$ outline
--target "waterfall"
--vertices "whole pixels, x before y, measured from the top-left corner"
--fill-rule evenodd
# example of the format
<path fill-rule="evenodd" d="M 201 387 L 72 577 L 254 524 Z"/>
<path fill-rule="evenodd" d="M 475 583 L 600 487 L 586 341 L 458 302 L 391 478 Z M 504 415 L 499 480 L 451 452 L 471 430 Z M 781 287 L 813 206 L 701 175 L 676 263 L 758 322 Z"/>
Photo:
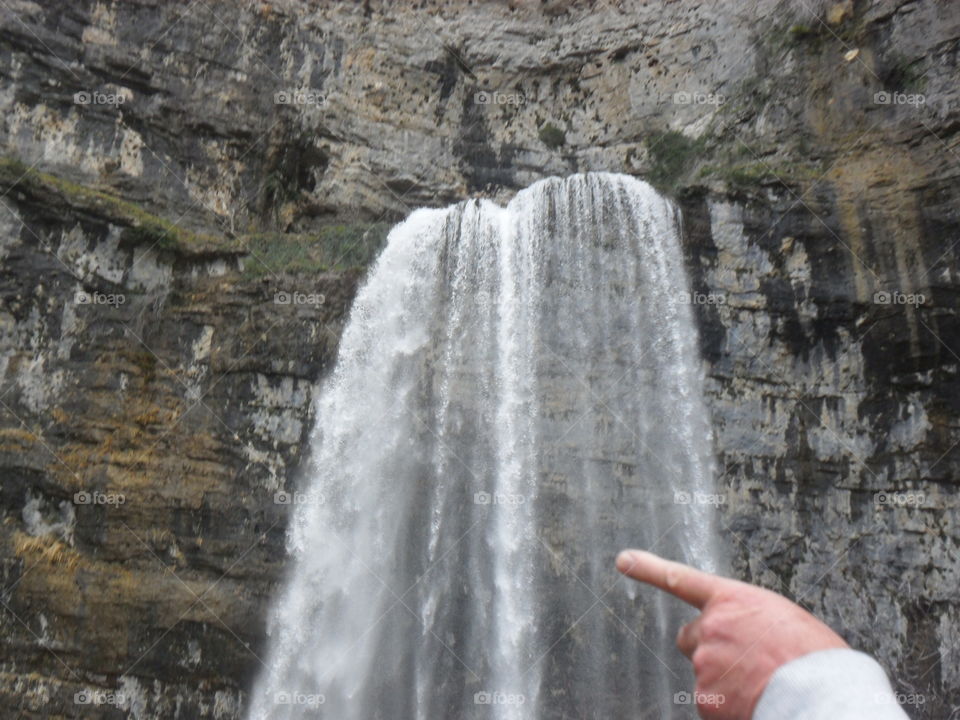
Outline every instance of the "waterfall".
<path fill-rule="evenodd" d="M 640 547 L 711 570 L 718 562 L 714 526 L 713 464 L 697 340 L 681 253 L 678 210 L 646 184 L 629 176 L 593 173 L 537 182 L 503 207 L 485 200 L 467 201 L 446 209 L 420 209 L 396 227 L 356 298 L 341 341 L 338 359 L 320 394 L 309 481 L 298 496 L 290 533 L 291 573 L 270 619 L 267 665 L 251 694 L 251 718 L 365 720 L 695 717 L 695 708 L 673 693 L 693 688 L 692 674 L 673 646 L 675 629 L 689 615 L 675 602 L 617 575 L 612 562 L 621 547 Z"/>

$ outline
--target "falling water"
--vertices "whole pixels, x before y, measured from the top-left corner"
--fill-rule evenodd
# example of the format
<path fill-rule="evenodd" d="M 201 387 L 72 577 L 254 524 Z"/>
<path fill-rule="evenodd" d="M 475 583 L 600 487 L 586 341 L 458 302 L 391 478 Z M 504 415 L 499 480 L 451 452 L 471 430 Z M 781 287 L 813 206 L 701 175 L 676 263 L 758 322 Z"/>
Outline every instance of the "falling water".
<path fill-rule="evenodd" d="M 677 604 L 616 575 L 612 559 L 623 546 L 644 547 L 709 569 L 717 564 L 712 515 L 713 469 L 696 336 L 680 249 L 677 210 L 646 184 L 626 176 L 593 173 L 537 182 L 503 208 L 487 201 L 468 201 L 443 210 L 418 210 L 395 229 L 354 303 L 334 371 L 322 390 L 312 448 L 312 473 L 299 501 L 289 537 L 294 567 L 270 625 L 270 653 L 252 699 L 251 718 L 363 720 L 694 717 L 695 709 L 673 694 L 692 687 L 691 675 L 671 643 L 682 613 Z"/>

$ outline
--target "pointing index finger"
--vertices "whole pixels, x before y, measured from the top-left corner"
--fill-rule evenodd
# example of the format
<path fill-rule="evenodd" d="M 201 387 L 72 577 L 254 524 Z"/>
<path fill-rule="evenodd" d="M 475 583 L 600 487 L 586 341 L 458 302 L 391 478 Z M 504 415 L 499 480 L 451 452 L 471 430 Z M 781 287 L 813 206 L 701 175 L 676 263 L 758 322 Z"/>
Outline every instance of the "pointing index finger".
<path fill-rule="evenodd" d="M 625 550 L 619 554 L 616 560 L 616 566 L 619 571 L 631 578 L 657 587 L 700 609 L 727 583 L 731 581 L 693 568 L 683 564 L 670 561 L 648 552 L 637 550 Z"/>

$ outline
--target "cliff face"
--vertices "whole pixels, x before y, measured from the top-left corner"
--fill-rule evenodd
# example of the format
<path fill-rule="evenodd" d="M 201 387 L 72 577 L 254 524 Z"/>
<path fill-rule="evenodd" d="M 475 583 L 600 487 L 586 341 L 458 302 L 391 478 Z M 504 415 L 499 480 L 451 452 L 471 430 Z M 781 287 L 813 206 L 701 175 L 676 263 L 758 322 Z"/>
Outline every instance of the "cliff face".
<path fill-rule="evenodd" d="M 503 199 L 540 177 L 590 170 L 629 172 L 652 181 L 681 204 L 719 461 L 724 531 L 737 575 L 795 597 L 838 627 L 852 644 L 878 654 L 897 678 L 914 717 L 946 717 L 960 702 L 960 611 L 950 592 L 958 585 L 956 478 L 960 469 L 960 323 L 958 317 L 957 61 L 960 13 L 950 2 L 896 0 L 847 3 L 742 2 L 429 4 L 415 12 L 402 4 L 71 2 L 10 2 L 0 10 L 0 133 L 7 158 L 0 166 L 0 487 L 2 584 L 0 696 L 11 717 L 241 717 L 244 691 L 261 664 L 267 604 L 283 574 L 287 497 L 303 459 L 317 381 L 330 363 L 356 285 L 389 223 L 417 206 L 445 204 L 478 194 Z M 119 704 L 77 704 L 75 693 L 120 692 Z"/>

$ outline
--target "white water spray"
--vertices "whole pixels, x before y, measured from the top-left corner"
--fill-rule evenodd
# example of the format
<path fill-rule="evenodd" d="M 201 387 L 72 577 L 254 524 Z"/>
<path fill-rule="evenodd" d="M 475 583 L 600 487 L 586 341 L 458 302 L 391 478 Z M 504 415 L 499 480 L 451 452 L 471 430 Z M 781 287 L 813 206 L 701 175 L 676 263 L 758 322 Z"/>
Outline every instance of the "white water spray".
<path fill-rule="evenodd" d="M 695 708 L 674 702 L 674 693 L 691 688 L 691 674 L 671 643 L 681 615 L 676 604 L 618 577 L 612 561 L 621 547 L 642 547 L 712 570 L 718 563 L 713 517 L 713 467 L 697 343 L 682 260 L 676 210 L 646 184 L 631 177 L 593 173 L 538 182 L 503 208 L 486 201 L 469 201 L 444 210 L 418 210 L 396 228 L 355 301 L 333 371 L 322 390 L 312 448 L 312 474 L 291 528 L 292 573 L 270 623 L 270 653 L 250 703 L 252 720 L 513 719 L 694 717 Z"/>

